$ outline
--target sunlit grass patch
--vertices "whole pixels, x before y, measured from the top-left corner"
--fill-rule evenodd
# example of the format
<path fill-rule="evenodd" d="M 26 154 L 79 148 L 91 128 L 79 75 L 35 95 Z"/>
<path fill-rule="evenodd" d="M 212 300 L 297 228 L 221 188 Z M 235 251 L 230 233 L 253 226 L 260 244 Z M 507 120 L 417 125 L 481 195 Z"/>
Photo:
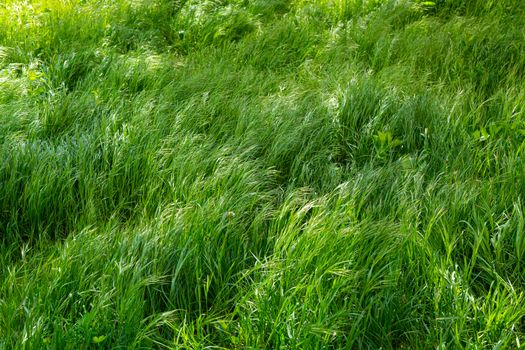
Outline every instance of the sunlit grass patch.
<path fill-rule="evenodd" d="M 5 0 L 0 5 L 0 348 L 261 348 L 298 349 L 335 348 L 520 348 L 525 340 L 524 316 L 525 202 L 525 93 L 524 5 L 519 1 L 409 0 L 200 0 Z"/>

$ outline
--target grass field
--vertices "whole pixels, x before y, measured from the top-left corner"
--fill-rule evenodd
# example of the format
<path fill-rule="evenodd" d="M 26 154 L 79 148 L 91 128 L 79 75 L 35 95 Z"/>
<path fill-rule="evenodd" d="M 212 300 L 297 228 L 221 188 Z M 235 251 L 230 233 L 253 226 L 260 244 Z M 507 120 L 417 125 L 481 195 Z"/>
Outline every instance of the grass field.
<path fill-rule="evenodd" d="M 254 349 L 516 349 L 525 342 L 525 2 L 517 0 L 81 0 L 2 0 L 0 7 L 0 349 L 95 349 L 99 348 Z"/>

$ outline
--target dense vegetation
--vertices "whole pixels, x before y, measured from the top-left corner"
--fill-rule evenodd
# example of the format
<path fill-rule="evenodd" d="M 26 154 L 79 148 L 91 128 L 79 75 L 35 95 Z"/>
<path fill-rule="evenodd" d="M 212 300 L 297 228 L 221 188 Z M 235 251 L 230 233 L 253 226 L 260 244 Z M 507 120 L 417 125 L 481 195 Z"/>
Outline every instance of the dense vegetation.
<path fill-rule="evenodd" d="M 514 0 L 390 0 L 2 0 L 0 7 L 0 349 L 25 348 L 292 348 L 440 348 L 519 348 L 525 338 L 525 2 Z"/>

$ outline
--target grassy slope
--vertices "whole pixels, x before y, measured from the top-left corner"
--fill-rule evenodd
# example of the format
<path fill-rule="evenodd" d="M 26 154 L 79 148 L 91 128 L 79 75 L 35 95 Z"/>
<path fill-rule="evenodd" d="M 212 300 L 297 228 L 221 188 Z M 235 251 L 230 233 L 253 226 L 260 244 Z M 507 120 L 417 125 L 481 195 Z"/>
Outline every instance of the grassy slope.
<path fill-rule="evenodd" d="M 237 348 L 515 348 L 525 341 L 525 221 L 524 217 L 525 163 L 525 3 L 513 0 L 485 1 L 447 0 L 433 4 L 414 1 L 272 0 L 173 1 L 163 0 L 3 0 L 0 13 L 0 348 L 112 348 L 116 347 Z"/>

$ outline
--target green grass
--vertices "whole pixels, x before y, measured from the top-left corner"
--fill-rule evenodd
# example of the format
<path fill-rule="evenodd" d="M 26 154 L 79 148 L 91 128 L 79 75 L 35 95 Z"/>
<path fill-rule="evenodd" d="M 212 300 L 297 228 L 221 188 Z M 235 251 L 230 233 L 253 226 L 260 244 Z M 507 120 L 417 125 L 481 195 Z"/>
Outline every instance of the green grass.
<path fill-rule="evenodd" d="M 0 6 L 0 349 L 95 349 L 99 348 L 268 349 L 515 349 L 525 342 L 525 5 L 522 1 L 441 0 L 433 1 L 401 0 L 4 0 Z"/>

